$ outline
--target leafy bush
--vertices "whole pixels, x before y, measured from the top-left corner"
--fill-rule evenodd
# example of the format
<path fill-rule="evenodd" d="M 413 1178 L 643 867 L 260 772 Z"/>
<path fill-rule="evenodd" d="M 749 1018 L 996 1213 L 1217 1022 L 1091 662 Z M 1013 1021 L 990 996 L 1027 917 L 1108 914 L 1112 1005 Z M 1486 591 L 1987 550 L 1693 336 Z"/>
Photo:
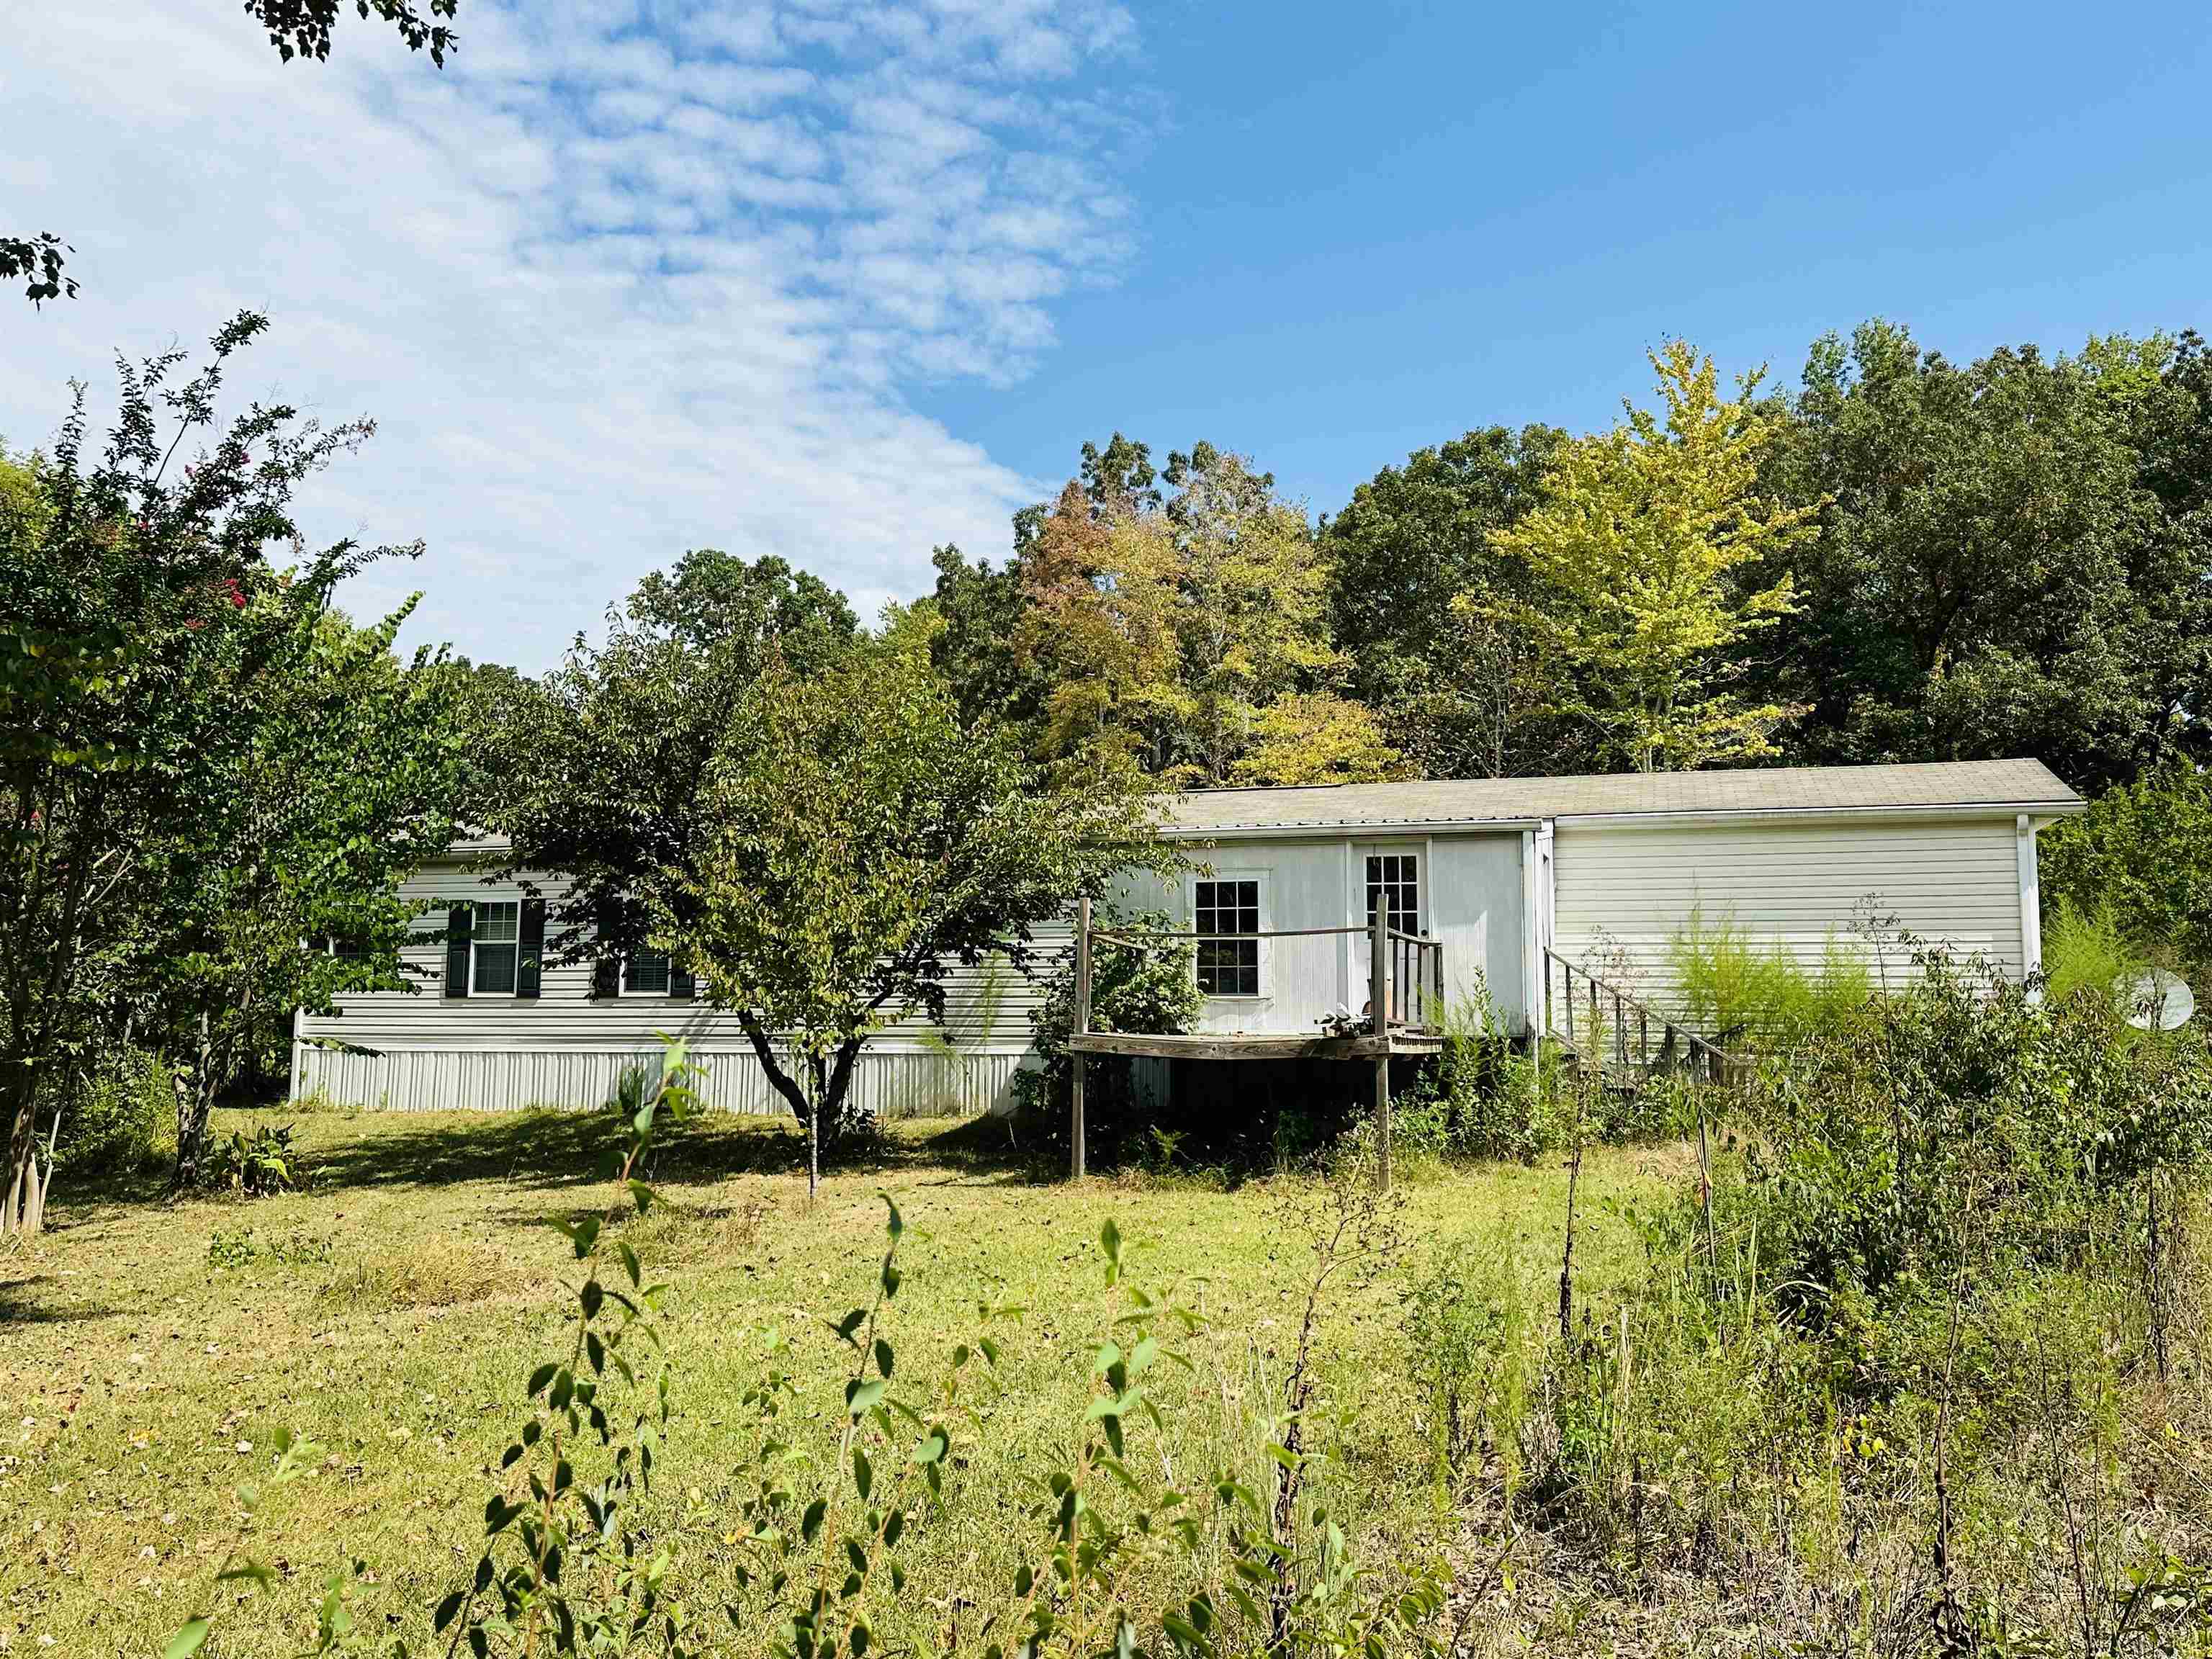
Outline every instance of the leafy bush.
<path fill-rule="evenodd" d="M 2143 1041 L 2124 1026 L 2111 997 L 2081 992 L 2039 1006 L 2029 989 L 1939 951 L 1923 951 L 1921 981 L 1884 1003 L 1863 1028 L 1828 1035 L 1765 1072 L 1749 1104 L 1750 1146 L 1745 1200 L 1758 1218 L 1759 1275 L 1812 1316 L 1833 1316 L 1852 1293 L 1873 1297 L 1879 1307 L 1937 1294 L 1958 1275 L 1999 1272 L 2007 1261 L 2042 1267 L 2071 1267 L 2130 1206 L 2140 1212 L 2146 1185 L 2193 1169 L 2212 1145 L 2212 1064 L 2200 1035 Z"/>
<path fill-rule="evenodd" d="M 2039 835 L 2041 887 L 2047 920 L 2055 922 L 2067 908 L 2081 917 L 2114 916 L 2133 951 L 2154 957 L 2170 955 L 2201 991 L 2212 987 L 2212 776 L 2177 757 L 2097 798 L 2085 815 L 2055 824 Z"/>
<path fill-rule="evenodd" d="M 1417 1154 L 1530 1162 L 1559 1143 L 1563 1132 L 1556 1097 L 1526 1057 L 1519 1054 L 1486 986 L 1479 978 L 1470 993 L 1443 1012 L 1444 1040 L 1441 1052 L 1421 1064 L 1414 1079 L 1393 1100 L 1392 1118 L 1395 1144 Z"/>
<path fill-rule="evenodd" d="M 205 1166 L 208 1184 L 250 1198 L 304 1189 L 312 1184 L 315 1175 L 295 1145 L 295 1125 L 255 1125 L 250 1131 L 236 1130 L 216 1145 Z"/>
<path fill-rule="evenodd" d="M 61 1113 L 56 1157 L 58 1166 L 72 1176 L 144 1171 L 161 1167 L 173 1158 L 175 1138 L 174 1095 L 171 1079 L 157 1057 L 134 1047 L 116 1045 L 104 1048 Z"/>
<path fill-rule="evenodd" d="M 1830 1029 L 1849 1024 L 1866 1010 L 1875 994 L 1874 977 L 1863 957 L 1831 933 L 1818 971 L 1809 971 L 1779 943 L 1764 947 L 1729 915 L 1711 921 L 1694 906 L 1683 929 L 1670 939 L 1667 956 L 1674 995 L 1685 1020 L 1723 1047 L 1764 1051 L 1792 1047 Z"/>
<path fill-rule="evenodd" d="M 2056 902 L 2043 936 L 2043 966 L 2047 995 L 2057 1001 L 2082 992 L 2114 1000 L 2147 964 L 2142 951 L 2127 939 L 2108 898 L 2085 910 L 2069 896 L 2061 896 Z"/>

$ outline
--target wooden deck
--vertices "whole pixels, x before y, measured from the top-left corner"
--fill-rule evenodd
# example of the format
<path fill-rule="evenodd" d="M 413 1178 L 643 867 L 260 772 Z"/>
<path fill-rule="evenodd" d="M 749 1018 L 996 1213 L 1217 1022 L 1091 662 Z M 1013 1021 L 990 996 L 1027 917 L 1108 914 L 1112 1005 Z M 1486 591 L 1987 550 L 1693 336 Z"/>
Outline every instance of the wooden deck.
<path fill-rule="evenodd" d="M 1389 1060 L 1395 1055 L 1439 1053 L 1446 982 L 1442 941 L 1394 930 L 1378 905 L 1366 927 L 1320 927 L 1233 933 L 1176 932 L 1131 935 L 1093 928 L 1091 899 L 1079 901 L 1075 944 L 1074 1022 L 1068 1045 L 1072 1054 L 1070 1175 L 1080 1181 L 1086 1172 L 1085 1108 L 1086 1056 L 1093 1054 L 1236 1061 L 1285 1059 L 1359 1060 L 1372 1066 L 1378 1149 L 1377 1179 L 1385 1189 L 1391 1184 Z M 1325 1031 L 1267 1033 L 1209 1032 L 1158 1035 L 1094 1030 L 1091 1025 L 1093 946 L 1144 950 L 1168 941 L 1193 944 L 1364 934 L 1370 945 L 1367 1032 L 1338 1036 Z"/>
<path fill-rule="evenodd" d="M 1440 1052 L 1443 1039 L 1438 1032 L 1394 1029 L 1385 1039 L 1371 1034 L 1335 1036 L 1317 1033 L 1204 1033 L 1165 1035 L 1091 1031 L 1071 1035 L 1067 1047 L 1073 1051 L 1090 1054 L 1231 1061 L 1278 1059 L 1368 1060 L 1398 1054 L 1428 1054 Z"/>

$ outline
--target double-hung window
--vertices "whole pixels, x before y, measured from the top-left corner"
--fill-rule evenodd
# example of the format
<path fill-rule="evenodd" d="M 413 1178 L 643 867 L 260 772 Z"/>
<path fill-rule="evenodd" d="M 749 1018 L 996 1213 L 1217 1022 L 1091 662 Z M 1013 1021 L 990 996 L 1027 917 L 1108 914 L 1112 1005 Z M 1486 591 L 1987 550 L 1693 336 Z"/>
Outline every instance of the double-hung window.
<path fill-rule="evenodd" d="M 520 938 L 520 903 L 515 901 L 477 902 L 473 906 L 470 993 L 478 995 L 512 995 L 516 992 Z"/>
<path fill-rule="evenodd" d="M 622 991 L 624 995 L 667 996 L 671 988 L 671 963 L 666 953 L 647 951 L 625 957 L 623 963 Z"/>
<path fill-rule="evenodd" d="M 1193 890 L 1194 932 L 1200 936 L 1196 944 L 1196 975 L 1199 989 L 1209 996 L 1257 997 L 1261 993 L 1261 940 L 1255 938 L 1206 938 L 1210 935 L 1251 935 L 1261 932 L 1261 883 L 1256 878 L 1195 880 Z"/>
<path fill-rule="evenodd" d="M 1366 859 L 1367 922 L 1371 928 L 1379 908 L 1384 913 L 1389 928 L 1411 936 L 1420 933 L 1420 900 L 1417 854 L 1370 854 Z"/>

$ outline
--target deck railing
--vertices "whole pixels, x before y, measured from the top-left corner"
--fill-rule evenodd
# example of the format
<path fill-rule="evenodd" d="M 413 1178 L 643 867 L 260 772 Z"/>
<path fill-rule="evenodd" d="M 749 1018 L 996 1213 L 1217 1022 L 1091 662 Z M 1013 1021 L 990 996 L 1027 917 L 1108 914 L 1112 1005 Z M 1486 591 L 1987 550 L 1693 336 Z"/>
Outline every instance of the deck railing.
<path fill-rule="evenodd" d="M 1351 937 L 1368 939 L 1370 954 L 1366 1009 L 1361 1020 L 1373 1033 L 1441 1034 L 1447 998 L 1443 942 L 1391 927 L 1380 914 L 1366 926 L 1262 930 L 1232 933 L 1164 930 L 1122 931 L 1092 927 L 1088 900 L 1079 905 L 1077 941 L 1076 1032 L 1089 1033 L 1091 952 L 1097 945 L 1146 951 L 1167 944 L 1215 945 L 1292 939 Z"/>
<path fill-rule="evenodd" d="M 1622 988 L 1547 948 L 1543 953 L 1545 1034 L 1590 1065 L 1649 1074 L 1680 1070 L 1717 1084 L 1741 1077 L 1746 1061 Z"/>

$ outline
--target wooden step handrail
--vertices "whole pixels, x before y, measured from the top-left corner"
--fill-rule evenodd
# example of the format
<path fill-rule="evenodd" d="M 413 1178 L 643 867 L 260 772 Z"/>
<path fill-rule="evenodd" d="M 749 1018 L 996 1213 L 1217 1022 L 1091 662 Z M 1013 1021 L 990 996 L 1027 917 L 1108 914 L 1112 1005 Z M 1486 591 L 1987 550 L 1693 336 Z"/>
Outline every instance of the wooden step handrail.
<path fill-rule="evenodd" d="M 1605 1006 L 1612 1008 L 1613 1064 L 1648 1071 L 1655 1069 L 1649 1041 L 1655 1022 L 1662 1034 L 1656 1066 L 1690 1062 L 1688 1069 L 1697 1070 L 1699 1062 L 1715 1081 L 1741 1072 L 1743 1060 L 1621 988 L 1547 947 L 1544 948 L 1544 1030 L 1578 1056 L 1585 1055 L 1585 1041 L 1578 1041 L 1575 1029 L 1576 979 L 1579 977 L 1589 985 L 1592 1044 L 1601 1036 Z M 1552 995 L 1552 966 L 1555 963 L 1565 973 L 1566 995 L 1556 1005 Z M 1627 1035 L 1632 1015 L 1638 1031 L 1638 1053 L 1633 1063 L 1629 1058 Z M 1564 1031 L 1552 1017 L 1555 1005 L 1565 1012 Z M 1601 1065 L 1608 1063 L 1604 1056 L 1593 1054 L 1586 1056 Z M 1674 1058 L 1677 1040 L 1682 1047 L 1680 1060 Z"/>

